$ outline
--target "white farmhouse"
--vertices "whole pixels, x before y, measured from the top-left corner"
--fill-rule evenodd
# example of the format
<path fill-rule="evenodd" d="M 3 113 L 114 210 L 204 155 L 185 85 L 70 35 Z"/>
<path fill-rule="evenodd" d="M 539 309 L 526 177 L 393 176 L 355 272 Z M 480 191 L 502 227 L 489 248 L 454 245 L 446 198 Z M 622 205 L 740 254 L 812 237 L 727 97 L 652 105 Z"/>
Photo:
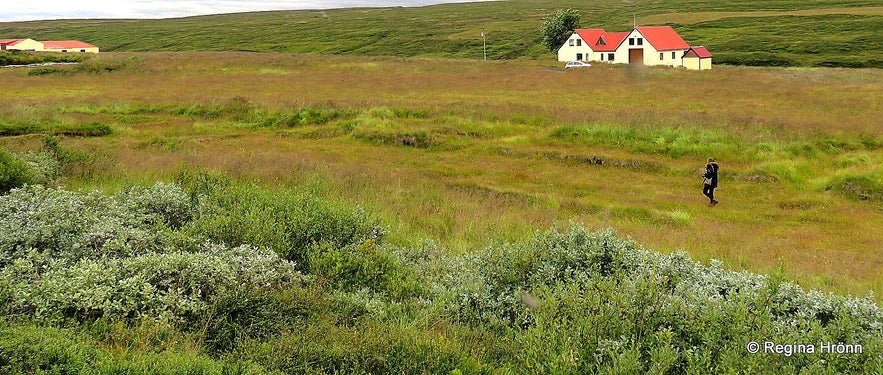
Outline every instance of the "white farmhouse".
<path fill-rule="evenodd" d="M 625 64 L 640 64 L 652 66 L 660 66 L 685 67 L 684 56 L 691 48 L 677 33 L 673 28 L 666 26 L 655 26 L 651 27 L 637 27 L 629 32 L 607 32 L 602 29 L 577 29 L 558 51 L 558 61 L 596 61 Z M 710 69 L 710 53 L 704 65 L 691 62 L 685 66 L 692 69 L 699 67 Z M 708 53 L 703 47 L 704 52 L 703 56 Z"/>

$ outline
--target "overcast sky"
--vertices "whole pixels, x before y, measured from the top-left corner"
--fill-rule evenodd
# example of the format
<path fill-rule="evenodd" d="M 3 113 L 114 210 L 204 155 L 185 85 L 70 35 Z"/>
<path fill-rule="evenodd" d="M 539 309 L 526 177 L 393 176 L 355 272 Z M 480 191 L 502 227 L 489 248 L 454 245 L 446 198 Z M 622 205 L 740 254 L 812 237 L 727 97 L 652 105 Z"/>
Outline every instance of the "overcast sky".
<path fill-rule="evenodd" d="M 433 4 L 467 2 L 477 0 L 329 0 L 325 1 L 297 0 L 284 1 L 280 0 L 119 0 L 115 1 L 77 0 L 40 0 L 33 2 L 18 2 L 0 7 L 0 22 L 11 21 L 43 20 L 69 18 L 167 18 L 211 14 L 275 10 L 291 10 L 366 7 L 402 6 L 420 6 Z"/>

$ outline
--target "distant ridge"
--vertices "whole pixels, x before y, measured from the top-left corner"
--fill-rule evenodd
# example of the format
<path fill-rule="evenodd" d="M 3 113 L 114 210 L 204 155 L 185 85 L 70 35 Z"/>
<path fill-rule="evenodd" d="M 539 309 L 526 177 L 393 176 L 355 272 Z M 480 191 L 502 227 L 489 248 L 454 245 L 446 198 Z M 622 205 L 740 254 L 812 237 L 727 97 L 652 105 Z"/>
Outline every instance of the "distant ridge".
<path fill-rule="evenodd" d="M 444 4 L 420 7 L 364 8 L 328 10 L 276 11 L 225 14 L 168 19 L 64 20 L 0 23 L 0 38 L 24 35 L 37 39 L 54 40 L 80 39 L 101 46 L 103 52 L 192 51 L 242 51 L 356 55 L 480 59 L 482 55 L 481 29 L 486 31 L 488 60 L 516 59 L 555 60 L 555 56 L 540 45 L 540 27 L 544 16 L 562 8 L 576 8 L 582 15 L 582 27 L 618 29 L 633 23 L 633 18 L 652 20 L 654 15 L 665 15 L 665 25 L 673 26 L 688 43 L 703 46 L 715 51 L 715 63 L 726 64 L 784 66 L 883 67 L 883 31 L 883 12 L 870 0 L 848 0 L 818 4 L 795 0 L 752 0 L 724 5 L 717 1 L 702 0 L 685 4 L 671 0 L 640 6 L 613 0 L 598 0 L 589 4 L 558 0 L 514 0 L 508 1 Z M 785 17 L 765 16 L 763 11 L 817 9 L 805 15 Z M 867 8 L 862 14 L 843 14 L 835 9 Z M 722 15 L 717 19 L 708 15 L 716 12 Z M 689 17 L 698 12 L 704 17 Z"/>

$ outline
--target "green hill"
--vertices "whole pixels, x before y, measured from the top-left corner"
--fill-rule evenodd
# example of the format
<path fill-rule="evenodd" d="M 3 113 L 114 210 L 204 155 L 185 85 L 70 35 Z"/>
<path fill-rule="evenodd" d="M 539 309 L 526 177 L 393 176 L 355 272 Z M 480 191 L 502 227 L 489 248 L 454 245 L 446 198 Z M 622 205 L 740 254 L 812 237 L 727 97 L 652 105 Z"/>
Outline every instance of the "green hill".
<path fill-rule="evenodd" d="M 718 63 L 754 65 L 883 67 L 883 8 L 875 0 L 788 0 L 723 2 L 710 0 L 658 1 L 639 0 L 631 1 L 599 0 L 576 2 L 557 0 L 529 1 L 528 0 L 450 4 L 411 8 L 368 8 L 313 11 L 286 11 L 245 13 L 156 20 L 65 20 L 0 23 L 0 36 L 42 39 L 80 39 L 98 45 L 105 51 L 247 51 L 458 58 L 480 58 L 482 54 L 481 28 L 486 30 L 489 59 L 553 59 L 553 55 L 540 45 L 539 28 L 543 17 L 561 8 L 576 8 L 582 15 L 582 27 L 601 27 L 611 30 L 629 30 L 635 17 L 641 25 L 670 25 L 676 27 L 688 43 L 709 47 Z"/>

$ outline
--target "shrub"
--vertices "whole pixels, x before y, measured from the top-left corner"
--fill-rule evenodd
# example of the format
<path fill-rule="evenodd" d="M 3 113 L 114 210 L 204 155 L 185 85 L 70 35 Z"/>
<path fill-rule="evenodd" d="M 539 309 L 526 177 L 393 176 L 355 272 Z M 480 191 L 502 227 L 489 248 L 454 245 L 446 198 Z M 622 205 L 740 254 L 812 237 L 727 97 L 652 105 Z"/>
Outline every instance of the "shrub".
<path fill-rule="evenodd" d="M 33 185 L 14 190 L 0 200 L 0 271 L 0 297 L 8 312 L 35 316 L 41 319 L 56 320 L 69 318 L 92 319 L 99 317 L 132 318 L 148 315 L 172 319 L 186 319 L 204 312 L 215 298 L 237 288 L 269 288 L 298 279 L 294 264 L 283 260 L 271 250 L 242 245 L 233 248 L 208 242 L 199 244 L 199 240 L 173 231 L 191 220 L 196 210 L 193 202 L 179 185 L 159 183 L 150 188 L 134 187 L 115 196 L 106 196 L 97 192 L 79 193 Z"/>
<path fill-rule="evenodd" d="M 563 233 L 552 230 L 523 243 L 492 247 L 474 254 L 452 258 L 436 290 L 455 319 L 475 328 L 491 328 L 497 335 L 514 336 L 512 363 L 535 368 L 542 372 L 617 372 L 621 371 L 646 372 L 656 368 L 665 368 L 679 372 L 731 372 L 750 367 L 762 372 L 792 372 L 806 365 L 803 358 L 783 356 L 783 363 L 761 355 L 745 359 L 745 344 L 752 340 L 791 343 L 847 342 L 864 346 L 865 352 L 849 358 L 830 356 L 822 367 L 835 371 L 852 372 L 873 366 L 883 349 L 883 311 L 870 298 L 862 299 L 804 291 L 795 284 L 779 278 L 723 270 L 717 261 L 706 267 L 680 253 L 665 255 L 636 248 L 632 242 L 617 238 L 612 231 L 594 233 L 577 226 Z"/>
<path fill-rule="evenodd" d="M 242 340 L 263 340 L 278 334 L 283 323 L 292 321 L 294 308 L 284 305 L 284 301 L 268 292 L 260 290 L 236 289 L 231 292 L 220 296 L 210 307 L 207 313 L 208 318 L 196 322 L 194 329 L 204 330 L 205 339 L 205 346 L 210 350 L 216 352 L 225 352 L 233 350 Z"/>
<path fill-rule="evenodd" d="M 81 62 L 90 57 L 84 54 L 70 54 L 48 53 L 32 53 L 20 51 L 0 51 L 0 66 L 11 65 L 20 65 L 44 63 L 59 62 Z"/>
<path fill-rule="evenodd" d="M 26 163 L 13 155 L 0 148 L 0 194 L 3 194 L 12 189 L 17 188 L 29 183 L 33 180 L 33 176 Z"/>
<path fill-rule="evenodd" d="M 328 244 L 332 246 L 346 246 L 368 240 L 381 242 L 387 231 L 379 222 L 359 207 L 352 207 L 325 199 L 314 192 L 282 189 L 271 193 L 253 186 L 233 185 L 215 176 L 199 174 L 182 174 L 179 178 L 191 197 L 199 202 L 201 214 L 184 228 L 191 236 L 203 236 L 233 246 L 248 244 L 274 249 L 285 259 L 304 265 L 308 264 L 308 253 L 311 248 L 320 244 Z"/>
<path fill-rule="evenodd" d="M 280 260 L 273 251 L 244 246 L 231 249 L 219 245 L 207 244 L 198 252 L 184 252 L 154 253 L 123 258 L 84 259 L 65 267 L 46 259 L 41 263 L 53 265 L 44 271 L 38 268 L 41 264 L 23 258 L 0 273 L 0 286 L 13 289 L 12 293 L 4 291 L 10 300 L 8 308 L 15 314 L 31 315 L 41 320 L 56 321 L 71 319 L 82 321 L 105 317 L 113 320 L 138 318 L 149 316 L 171 321 L 183 321 L 197 319 L 209 310 L 211 304 L 226 294 L 239 290 L 277 287 L 300 279 L 292 263 Z"/>
<path fill-rule="evenodd" d="M 311 273 L 327 280 L 330 285 L 336 288 L 349 291 L 355 291 L 365 288 L 387 294 L 395 299 L 402 299 L 406 297 L 412 297 L 423 293 L 424 280 L 387 250 L 380 247 L 373 241 L 369 240 L 361 243 L 342 247 L 336 247 L 326 244 L 318 246 L 312 248 L 309 255 L 309 268 Z"/>
<path fill-rule="evenodd" d="M 0 327 L 0 372 L 7 374 L 21 374 L 44 373 L 67 374 L 80 373 L 106 354 L 94 348 L 79 337 L 67 330 L 47 328 L 25 327 L 9 327 L 4 324 Z"/>
<path fill-rule="evenodd" d="M 12 191 L 7 195 L 0 198 L 0 217 L 5 218 L 0 224 L 0 267 L 15 259 L 24 258 L 31 250 L 43 255 L 48 259 L 62 260 L 72 262 L 84 259 L 125 256 L 158 251 L 168 244 L 170 238 L 150 229 L 155 222 L 166 222 L 171 225 L 189 215 L 191 207 L 180 189 L 162 183 L 150 189 L 135 188 L 132 192 L 123 192 L 119 198 L 108 197 L 97 192 L 79 193 L 33 185 Z M 135 200 L 131 197 L 139 191 L 150 194 L 146 200 Z"/>

